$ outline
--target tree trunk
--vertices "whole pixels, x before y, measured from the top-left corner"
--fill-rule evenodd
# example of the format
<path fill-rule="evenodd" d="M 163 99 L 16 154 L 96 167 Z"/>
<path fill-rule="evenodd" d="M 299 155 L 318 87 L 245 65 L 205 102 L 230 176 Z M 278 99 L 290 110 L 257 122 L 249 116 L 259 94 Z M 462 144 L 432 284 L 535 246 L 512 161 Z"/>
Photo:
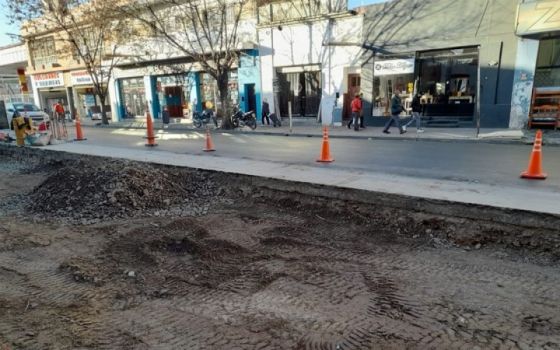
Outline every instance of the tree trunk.
<path fill-rule="evenodd" d="M 101 110 L 102 124 L 107 125 L 109 124 L 108 117 L 107 119 L 107 114 L 105 108 L 105 102 L 106 96 L 102 95 L 104 94 L 100 94 L 98 95 L 101 105 Z"/>
<path fill-rule="evenodd" d="M 225 72 L 220 74 L 218 80 L 217 78 L 217 82 L 219 93 L 219 97 L 221 106 L 222 122 L 221 128 L 225 129 L 232 129 L 232 125 L 231 116 L 232 112 L 231 103 L 229 96 L 229 85 L 228 87 L 229 80 L 227 70 Z"/>

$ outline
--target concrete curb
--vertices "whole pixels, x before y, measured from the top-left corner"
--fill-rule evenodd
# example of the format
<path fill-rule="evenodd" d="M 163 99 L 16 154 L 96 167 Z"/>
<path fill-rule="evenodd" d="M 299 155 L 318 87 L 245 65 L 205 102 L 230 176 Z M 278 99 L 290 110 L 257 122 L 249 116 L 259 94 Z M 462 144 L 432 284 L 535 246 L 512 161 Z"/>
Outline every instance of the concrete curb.
<path fill-rule="evenodd" d="M 406 137 L 392 136 L 370 135 L 342 135 L 330 134 L 329 137 L 333 139 L 351 139 L 374 140 L 411 141 L 446 142 L 469 143 L 507 144 L 517 144 L 532 145 L 533 141 L 525 137 L 517 139 L 505 138 L 460 138 L 438 137 Z M 225 132 L 232 134 L 251 135 L 263 135 L 289 137 L 313 137 L 322 138 L 322 132 L 313 133 L 295 132 L 291 133 L 287 132 L 282 132 L 260 131 L 258 129 L 254 131 L 228 130 L 219 130 Z M 116 129 L 144 129 L 146 126 L 134 125 L 113 125 L 87 125 L 82 127 Z M 190 132 L 198 132 L 202 130 L 185 127 L 166 129 L 162 129 L 158 124 L 155 128 L 159 130 Z M 560 141 L 557 143 L 545 140 L 542 145 L 555 146 L 560 146 Z"/>

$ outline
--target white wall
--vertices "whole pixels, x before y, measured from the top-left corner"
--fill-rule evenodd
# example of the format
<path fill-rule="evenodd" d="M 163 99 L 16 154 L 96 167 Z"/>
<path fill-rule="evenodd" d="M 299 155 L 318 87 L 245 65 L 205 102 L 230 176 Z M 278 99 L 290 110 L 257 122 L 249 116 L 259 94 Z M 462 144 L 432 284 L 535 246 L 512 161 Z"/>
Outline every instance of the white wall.
<path fill-rule="evenodd" d="M 334 106 L 336 91 L 342 96 L 345 91 L 345 69 L 357 70 L 360 65 L 360 56 L 361 48 L 357 46 L 336 46 L 343 42 L 359 42 L 361 38 L 362 16 L 356 16 L 332 21 L 332 25 L 326 20 L 304 24 L 285 26 L 280 31 L 277 27 L 271 28 L 264 28 L 259 30 L 259 41 L 261 52 L 261 73 L 263 97 L 272 102 L 273 96 L 273 80 L 276 67 L 316 64 L 320 64 L 322 68 L 322 84 L 323 92 L 321 110 L 323 124 L 328 125 L 332 123 L 332 110 Z M 342 98 L 339 98 L 338 105 L 342 106 Z"/>
<path fill-rule="evenodd" d="M 20 44 L 18 45 L 12 45 L 4 47 L 0 47 L 0 65 L 5 65 L 18 64 L 23 67 L 27 67 L 27 52 L 25 44 Z"/>
<path fill-rule="evenodd" d="M 532 92 L 538 52 L 539 46 L 539 41 L 535 40 L 519 38 L 515 67 L 512 94 L 509 128 L 516 129 L 523 129 L 527 124 L 528 118 L 531 106 Z"/>
<path fill-rule="evenodd" d="M 347 74 L 353 72 L 360 72 L 361 59 L 361 47 L 357 46 L 346 46 L 341 44 L 358 43 L 361 39 L 361 29 L 362 17 L 358 16 L 337 20 L 333 24 L 331 34 L 328 40 L 334 46 L 326 46 L 323 48 L 326 53 L 323 58 L 322 66 L 323 68 L 323 96 L 321 108 L 323 125 L 328 125 L 332 123 L 332 112 L 336 98 L 336 93 L 340 92 L 340 97 L 337 103 L 337 107 L 342 107 L 343 101 L 343 95 L 347 89 Z"/>
<path fill-rule="evenodd" d="M 274 99 L 273 90 L 273 80 L 275 75 L 273 67 L 273 50 L 272 46 L 273 36 L 277 33 L 277 29 L 273 28 L 258 29 L 259 50 L 261 73 L 261 92 L 263 100 L 266 99 L 269 103 L 271 113 L 276 113 L 276 107 L 273 103 Z"/>

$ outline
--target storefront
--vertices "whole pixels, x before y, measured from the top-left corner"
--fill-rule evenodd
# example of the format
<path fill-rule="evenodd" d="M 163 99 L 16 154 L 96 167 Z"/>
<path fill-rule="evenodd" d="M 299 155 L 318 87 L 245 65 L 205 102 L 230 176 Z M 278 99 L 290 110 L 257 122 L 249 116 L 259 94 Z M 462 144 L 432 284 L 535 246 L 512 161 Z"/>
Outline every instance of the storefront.
<path fill-rule="evenodd" d="M 71 82 L 74 101 L 74 107 L 77 113 L 82 117 L 92 117 L 92 115 L 100 113 L 101 109 L 101 105 L 99 99 L 95 94 L 92 78 L 88 72 L 84 70 L 74 71 L 69 73 Z M 109 96 L 107 96 L 105 102 L 105 110 L 107 113 L 110 120 L 111 118 L 111 104 Z"/>
<path fill-rule="evenodd" d="M 194 105 L 195 109 L 197 102 L 196 96 L 197 94 L 196 90 L 197 88 L 196 79 L 190 74 L 174 74 L 176 75 L 159 76 L 156 78 L 157 84 L 157 93 L 160 106 L 162 110 L 166 108 L 170 117 L 177 118 L 189 117 Z"/>
<path fill-rule="evenodd" d="M 37 74 L 32 75 L 32 82 L 34 89 L 35 98 L 42 110 L 46 110 L 51 113 L 55 104 L 59 101 L 63 103 L 65 110 L 69 110 L 68 98 L 64 82 L 64 74 L 61 72 L 51 72 L 47 73 Z"/>
<path fill-rule="evenodd" d="M 374 80 L 373 85 L 374 97 L 373 116 L 388 116 L 390 112 L 390 101 L 393 94 L 398 91 L 407 115 L 411 113 L 412 96 L 417 93 L 421 95 L 421 101 L 423 108 L 422 114 L 427 121 L 445 120 L 451 122 L 456 120 L 467 121 L 472 121 L 475 113 L 476 95 L 478 80 L 478 47 L 473 47 L 456 48 L 419 52 L 407 55 L 403 55 L 399 58 L 383 59 L 374 61 Z"/>
<path fill-rule="evenodd" d="M 527 2 L 523 2 L 518 5 L 516 24 L 516 33 L 518 37 L 519 50 L 515 69 L 510 128 L 541 127 L 560 128 L 560 19 L 557 15 L 560 9 L 559 1 L 541 0 Z"/>
<path fill-rule="evenodd" d="M 214 107 L 215 105 L 215 110 L 223 110 L 219 98 L 219 92 L 216 80 L 208 73 L 203 72 L 200 73 L 201 89 L 201 101 L 203 105 L 207 102 L 210 102 Z M 229 72 L 228 85 L 228 92 L 231 105 L 236 105 L 240 103 L 239 99 L 238 78 L 237 70 L 236 69 Z"/>
<path fill-rule="evenodd" d="M 161 118 L 165 109 L 171 118 L 190 118 L 193 111 L 202 111 L 204 102 L 210 102 L 209 106 L 220 114 L 223 109 L 220 100 L 219 88 L 216 81 L 212 75 L 203 71 L 202 65 L 197 63 L 173 64 L 168 65 L 161 63 L 160 65 L 148 64 L 144 66 L 130 65 L 118 66 L 114 71 L 114 82 L 110 87 L 110 91 L 113 96 L 113 101 L 119 118 L 131 118 L 143 116 L 148 107 L 154 119 Z M 257 58 L 252 56 L 253 65 L 245 64 L 241 70 L 237 64 L 230 70 L 228 78 L 228 95 L 230 105 L 240 105 L 242 109 L 246 109 L 247 105 L 258 110 L 257 101 L 260 85 L 258 67 L 255 63 Z M 238 75 L 242 73 L 242 79 Z"/>
<path fill-rule="evenodd" d="M 367 6 L 364 18 L 364 28 L 369 28 L 364 34 L 365 61 L 362 66 L 361 89 L 364 95 L 366 122 L 370 125 L 384 125 L 390 112 L 389 104 L 390 96 L 396 91 L 403 95 L 403 103 L 409 113 L 413 94 L 420 93 L 423 106 L 422 121 L 426 127 L 435 127 L 504 128 L 510 125 L 514 79 L 514 70 L 519 61 L 520 43 L 514 32 L 517 13 L 517 3 L 509 0 L 497 0 L 490 2 L 483 0 L 456 1 L 452 0 L 432 0 L 429 5 L 411 9 L 413 5 L 407 1 L 396 1 L 389 10 L 382 4 Z M 393 23 L 400 20 L 403 13 L 414 12 L 415 19 L 397 27 Z M 401 116 L 406 119 L 406 112 Z"/>
<path fill-rule="evenodd" d="M 131 118 L 143 116 L 147 108 L 145 84 L 143 77 L 137 77 L 133 78 L 127 78 L 119 80 L 125 111 L 123 118 Z"/>
<path fill-rule="evenodd" d="M 279 90 L 279 106 L 282 117 L 288 117 L 289 113 L 289 105 L 291 105 L 291 112 L 293 116 L 302 117 L 316 117 L 319 111 L 321 99 L 321 69 L 319 65 L 309 65 L 305 66 L 283 67 L 277 68 L 276 76 L 278 80 Z"/>

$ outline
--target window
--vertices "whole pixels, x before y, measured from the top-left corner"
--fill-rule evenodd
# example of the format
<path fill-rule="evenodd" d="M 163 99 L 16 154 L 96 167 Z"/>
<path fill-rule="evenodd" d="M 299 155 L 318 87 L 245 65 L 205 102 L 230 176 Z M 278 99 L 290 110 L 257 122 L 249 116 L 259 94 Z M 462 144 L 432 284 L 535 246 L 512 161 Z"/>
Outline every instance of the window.
<path fill-rule="evenodd" d="M 560 38 L 556 38 L 554 39 L 540 40 L 535 76 L 535 87 L 560 87 Z"/>
<path fill-rule="evenodd" d="M 33 65 L 37 68 L 41 68 L 41 66 L 45 66 L 45 67 L 57 62 L 57 58 L 56 53 L 54 39 L 52 36 L 47 37 L 31 41 L 30 44 L 30 49 L 32 57 Z"/>

